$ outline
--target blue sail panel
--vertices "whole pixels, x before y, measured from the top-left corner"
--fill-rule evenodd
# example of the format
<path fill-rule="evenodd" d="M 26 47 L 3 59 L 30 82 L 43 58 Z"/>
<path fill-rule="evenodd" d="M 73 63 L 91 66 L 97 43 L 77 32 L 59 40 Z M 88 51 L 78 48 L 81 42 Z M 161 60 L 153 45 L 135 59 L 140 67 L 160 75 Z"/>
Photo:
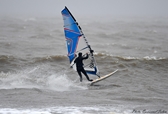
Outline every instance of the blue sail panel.
<path fill-rule="evenodd" d="M 82 34 L 81 34 L 77 24 L 76 22 L 71 15 L 69 11 L 65 8 L 66 9 L 62 10 L 62 14 L 64 22 L 64 29 L 66 40 L 67 45 L 68 55 L 70 62 L 70 64 L 75 57 L 75 54 L 77 47 L 79 39 Z"/>

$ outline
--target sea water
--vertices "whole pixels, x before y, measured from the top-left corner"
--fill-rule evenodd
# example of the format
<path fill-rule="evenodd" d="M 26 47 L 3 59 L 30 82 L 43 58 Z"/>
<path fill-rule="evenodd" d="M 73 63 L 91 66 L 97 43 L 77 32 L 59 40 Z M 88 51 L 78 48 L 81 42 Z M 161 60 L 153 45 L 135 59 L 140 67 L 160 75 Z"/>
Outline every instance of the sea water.
<path fill-rule="evenodd" d="M 113 18 L 106 20 L 102 20 L 98 19 L 94 20 L 89 18 L 78 18 L 80 24 L 86 37 L 93 49 L 96 60 L 100 71 L 100 75 L 105 75 L 119 68 L 119 70 L 116 74 L 105 80 L 98 83 L 93 86 L 89 86 L 89 83 L 83 75 L 83 82 L 80 83 L 78 74 L 70 68 L 67 56 L 66 46 L 64 34 L 62 17 L 51 17 L 46 18 L 40 17 L 4 17 L 6 16 L 0 18 L 0 113 L 5 114 L 77 114 L 123 114 L 152 113 L 167 114 L 168 112 L 168 61 L 168 19 L 155 17 L 147 18 Z M 96 76 L 88 75 L 92 79 L 96 79 Z"/>

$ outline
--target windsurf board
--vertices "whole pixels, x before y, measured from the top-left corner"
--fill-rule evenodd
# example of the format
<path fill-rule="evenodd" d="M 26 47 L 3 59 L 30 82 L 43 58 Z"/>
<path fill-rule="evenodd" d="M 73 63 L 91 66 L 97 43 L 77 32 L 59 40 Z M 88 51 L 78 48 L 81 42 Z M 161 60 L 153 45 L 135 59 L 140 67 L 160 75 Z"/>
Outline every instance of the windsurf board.
<path fill-rule="evenodd" d="M 94 84 L 107 78 L 111 76 L 117 72 L 118 70 L 118 69 L 104 76 L 100 76 L 102 77 L 96 79 L 92 81 L 90 85 L 92 86 Z"/>

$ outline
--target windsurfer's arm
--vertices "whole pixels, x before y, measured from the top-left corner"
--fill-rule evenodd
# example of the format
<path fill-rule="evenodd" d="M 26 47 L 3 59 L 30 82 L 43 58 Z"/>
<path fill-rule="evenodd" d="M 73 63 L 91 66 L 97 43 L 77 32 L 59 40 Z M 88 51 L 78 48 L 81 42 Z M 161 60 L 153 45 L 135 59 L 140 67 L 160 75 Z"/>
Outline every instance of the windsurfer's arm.
<path fill-rule="evenodd" d="M 89 56 L 87 52 L 85 55 L 87 56 L 83 57 L 83 59 L 88 59 Z"/>
<path fill-rule="evenodd" d="M 73 65 L 76 63 L 74 63 L 70 65 L 70 68 L 73 68 Z"/>
<path fill-rule="evenodd" d="M 75 59 L 73 64 L 70 64 L 70 68 L 73 68 L 73 65 L 77 62 L 77 58 Z"/>

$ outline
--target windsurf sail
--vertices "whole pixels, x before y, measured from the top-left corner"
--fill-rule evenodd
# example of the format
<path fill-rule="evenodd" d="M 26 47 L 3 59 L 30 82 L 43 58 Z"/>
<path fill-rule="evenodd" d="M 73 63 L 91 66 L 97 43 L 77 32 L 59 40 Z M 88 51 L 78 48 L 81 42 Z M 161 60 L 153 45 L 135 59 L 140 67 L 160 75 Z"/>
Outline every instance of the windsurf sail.
<path fill-rule="evenodd" d="M 82 52 L 83 54 L 83 55 L 87 53 L 89 54 L 89 58 L 83 61 L 85 66 L 84 67 L 84 68 L 88 74 L 98 75 L 99 77 L 99 71 L 94 57 L 93 52 L 90 45 L 89 44 L 83 32 L 82 31 L 81 27 L 79 25 L 76 20 L 66 6 L 65 7 L 61 13 L 62 13 L 64 24 L 64 30 L 66 41 L 67 48 L 69 61 L 70 61 L 70 66 L 73 67 L 74 70 L 76 70 L 76 65 L 74 63 L 75 58 L 77 57 L 79 52 Z"/>

